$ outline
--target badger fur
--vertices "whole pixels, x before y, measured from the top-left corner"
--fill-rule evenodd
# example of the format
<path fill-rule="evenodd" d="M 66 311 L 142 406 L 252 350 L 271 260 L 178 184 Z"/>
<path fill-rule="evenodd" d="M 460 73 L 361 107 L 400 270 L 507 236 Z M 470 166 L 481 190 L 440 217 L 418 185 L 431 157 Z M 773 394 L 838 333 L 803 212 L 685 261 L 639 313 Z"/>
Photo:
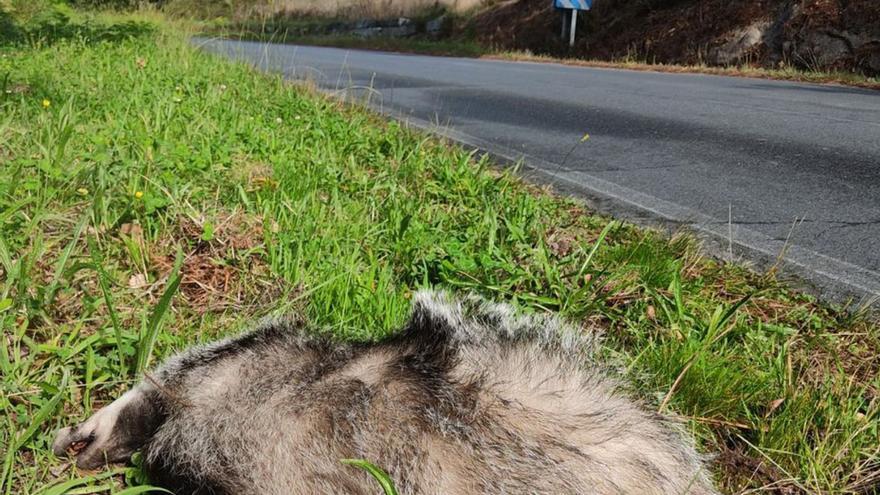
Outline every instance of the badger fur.
<path fill-rule="evenodd" d="M 269 322 L 242 336 L 191 349 L 169 359 L 140 384 L 78 426 L 59 430 L 53 448 L 58 456 L 74 451 L 78 468 L 95 469 L 107 463 L 127 461 L 135 451 L 143 451 L 143 465 L 153 483 L 180 494 L 375 494 L 379 485 L 365 472 L 338 462 L 345 458 L 363 458 L 386 470 L 402 494 L 552 493 L 704 495 L 716 493 L 692 442 L 668 420 L 641 407 L 625 394 L 596 359 L 596 337 L 570 329 L 554 318 L 517 316 L 509 306 L 487 303 L 473 297 L 455 301 L 443 293 L 423 292 L 415 295 L 411 318 L 399 334 L 379 344 L 337 343 L 290 321 Z"/>

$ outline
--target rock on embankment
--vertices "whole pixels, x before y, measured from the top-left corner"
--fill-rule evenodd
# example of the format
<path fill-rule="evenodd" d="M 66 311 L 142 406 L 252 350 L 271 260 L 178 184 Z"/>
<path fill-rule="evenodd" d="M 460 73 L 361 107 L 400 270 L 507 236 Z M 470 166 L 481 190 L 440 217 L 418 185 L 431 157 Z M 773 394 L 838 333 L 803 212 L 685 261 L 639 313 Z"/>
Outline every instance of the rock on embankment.
<path fill-rule="evenodd" d="M 346 35 L 351 35 L 366 38 L 380 37 L 401 38 L 411 37 L 418 34 L 433 37 L 441 37 L 448 34 L 451 23 L 451 18 L 444 14 L 422 22 L 415 21 L 406 17 L 382 20 L 372 19 L 362 19 L 351 22 L 337 22 L 324 27 L 323 34 Z"/>
<path fill-rule="evenodd" d="M 580 17 L 579 39 L 573 51 L 578 56 L 603 59 L 635 58 L 653 62 L 722 65 L 749 65 L 771 67 L 790 65 L 819 70 L 853 70 L 875 75 L 880 73 L 880 0 L 594 0 L 594 10 Z M 525 49 L 538 53 L 563 54 L 572 52 L 559 39 L 560 14 L 551 7 L 549 0 L 508 0 L 493 4 L 477 14 L 469 26 L 485 44 L 508 49 Z"/>

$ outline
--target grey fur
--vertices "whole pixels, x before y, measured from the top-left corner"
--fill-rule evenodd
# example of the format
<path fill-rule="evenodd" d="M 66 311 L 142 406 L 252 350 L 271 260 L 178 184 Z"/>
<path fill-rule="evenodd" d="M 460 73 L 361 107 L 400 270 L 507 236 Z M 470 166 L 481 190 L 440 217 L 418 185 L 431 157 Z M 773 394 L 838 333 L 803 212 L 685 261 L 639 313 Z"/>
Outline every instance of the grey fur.
<path fill-rule="evenodd" d="M 150 479 L 179 493 L 257 494 L 376 493 L 377 485 L 366 473 L 338 462 L 344 458 L 364 458 L 387 470 L 402 494 L 515 493 L 668 494 L 708 495 L 716 493 L 692 441 L 667 419 L 650 412 L 628 397 L 596 358 L 597 337 L 573 330 L 554 318 L 516 316 L 509 306 L 489 303 L 472 297 L 454 301 L 443 293 L 423 292 L 416 295 L 410 321 L 397 336 L 376 345 L 335 343 L 291 322 L 270 322 L 243 336 L 188 350 L 166 361 L 149 379 L 77 427 L 60 430 L 54 448 L 60 456 L 78 439 L 89 443 L 77 456 L 77 465 L 88 469 L 126 460 L 134 450 L 142 450 Z"/>

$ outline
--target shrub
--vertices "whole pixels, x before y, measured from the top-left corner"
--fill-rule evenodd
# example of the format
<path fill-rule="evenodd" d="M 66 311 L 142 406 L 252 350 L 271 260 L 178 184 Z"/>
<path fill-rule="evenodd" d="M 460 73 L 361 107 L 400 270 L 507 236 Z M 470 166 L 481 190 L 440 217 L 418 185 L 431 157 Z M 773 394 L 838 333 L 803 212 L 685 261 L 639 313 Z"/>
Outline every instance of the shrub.
<path fill-rule="evenodd" d="M 0 43 L 37 43 L 49 44 L 65 39 L 78 39 L 86 42 L 105 41 L 117 41 L 145 35 L 155 31 L 155 26 L 147 22 L 137 21 L 107 22 L 91 16 L 85 16 L 76 12 L 68 5 L 59 3 L 53 4 L 38 0 L 29 4 L 22 2 L 0 0 L 0 39 Z"/>

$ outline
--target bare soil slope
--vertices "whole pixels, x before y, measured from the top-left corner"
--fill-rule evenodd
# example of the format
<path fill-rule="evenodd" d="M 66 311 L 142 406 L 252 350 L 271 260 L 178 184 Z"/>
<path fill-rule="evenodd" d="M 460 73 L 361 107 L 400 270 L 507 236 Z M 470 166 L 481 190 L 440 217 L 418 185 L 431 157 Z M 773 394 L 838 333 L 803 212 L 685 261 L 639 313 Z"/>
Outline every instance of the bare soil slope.
<path fill-rule="evenodd" d="M 855 70 L 873 75 L 880 73 L 880 1 L 870 0 L 595 0 L 594 10 L 579 16 L 579 37 L 573 50 L 560 40 L 561 14 L 552 7 L 550 0 L 508 0 L 488 5 L 477 13 L 465 29 L 472 30 L 479 40 L 496 48 L 524 50 L 541 53 L 603 59 L 631 58 L 650 62 L 721 65 L 747 65 L 773 67 L 787 64 L 811 69 L 832 70 Z"/>

